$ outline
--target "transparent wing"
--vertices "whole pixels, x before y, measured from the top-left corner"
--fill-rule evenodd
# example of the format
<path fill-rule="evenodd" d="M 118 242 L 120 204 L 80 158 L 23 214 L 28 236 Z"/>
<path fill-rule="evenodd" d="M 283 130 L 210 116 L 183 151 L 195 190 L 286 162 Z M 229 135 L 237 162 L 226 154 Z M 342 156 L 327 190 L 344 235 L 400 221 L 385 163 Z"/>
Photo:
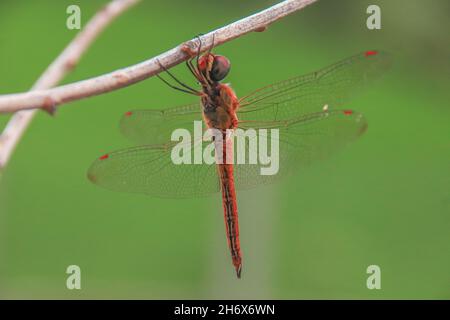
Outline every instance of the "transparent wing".
<path fill-rule="evenodd" d="M 200 102 L 195 103 L 162 110 L 135 110 L 126 112 L 121 118 L 119 126 L 121 133 L 132 142 L 136 144 L 162 144 L 170 140 L 171 135 L 174 130 L 180 128 L 184 128 L 188 130 L 193 130 L 193 121 L 202 121 L 202 113 L 200 106 Z"/>
<path fill-rule="evenodd" d="M 372 81 L 380 77 L 390 67 L 390 58 L 388 54 L 380 51 L 366 51 L 336 63 L 316 72 L 290 79 L 261 88 L 241 99 L 241 107 L 238 111 L 239 119 L 245 121 L 252 120 L 274 121 L 299 118 L 306 114 L 320 112 L 325 108 L 335 109 L 344 105 L 353 94 L 359 92 Z M 184 128 L 192 132 L 194 120 L 202 121 L 200 102 L 162 110 L 136 110 L 125 113 L 120 122 L 120 129 L 123 135 L 136 144 L 162 144 L 170 140 L 171 133 L 178 128 Z"/>
<path fill-rule="evenodd" d="M 127 149 L 115 152 L 102 156 L 93 163 L 88 172 L 89 179 L 96 184 L 115 191 L 149 194 L 155 196 L 172 198 L 201 196 L 217 192 L 220 188 L 215 164 L 211 165 L 201 164 L 184 164 L 176 165 L 172 162 L 171 152 L 176 143 L 170 143 L 158 146 L 145 146 Z M 261 175 L 261 164 L 238 164 L 234 165 L 236 189 L 246 189 L 274 182 L 279 178 L 312 162 L 326 157 L 338 150 L 361 135 L 368 125 L 361 114 L 350 111 L 337 110 L 311 114 L 286 121 L 273 122 L 257 121 L 251 123 L 251 127 L 256 130 L 263 129 L 279 129 L 279 172 L 275 175 Z M 250 140 L 244 151 L 248 154 Z M 265 138 L 265 134 L 260 134 L 258 139 Z M 246 128 L 246 122 L 239 127 Z M 271 137 L 270 130 L 268 130 L 267 137 Z M 204 147 L 211 142 L 204 142 Z"/>
<path fill-rule="evenodd" d="M 235 176 L 237 188 L 242 189 L 248 189 L 263 184 L 270 184 L 311 164 L 328 158 L 363 134 L 367 128 L 367 122 L 362 114 L 349 110 L 335 110 L 333 111 L 323 111 L 302 116 L 294 119 L 274 121 L 261 121 L 241 122 L 239 127 L 243 129 L 254 129 L 259 132 L 258 139 L 262 139 L 266 136 L 268 142 L 271 138 L 270 129 L 279 129 L 279 169 L 276 175 L 261 175 L 261 167 L 268 167 L 264 165 L 235 164 Z M 266 129 L 267 134 L 259 130 Z"/>
<path fill-rule="evenodd" d="M 88 171 L 88 177 L 93 183 L 111 190 L 116 191 L 135 193 L 141 193 L 164 198 L 180 198 L 200 196 L 218 192 L 220 188 L 219 182 L 215 165 L 194 164 L 190 165 L 183 164 L 175 165 L 172 160 L 171 156 L 171 152 L 176 143 L 168 143 L 163 145 L 145 146 L 130 148 L 110 153 L 99 158 L 92 164 Z"/>
<path fill-rule="evenodd" d="M 297 118 L 306 114 L 318 112 L 328 108 L 334 109 L 344 106 L 352 95 L 359 92 L 370 83 L 386 72 L 390 65 L 390 58 L 388 54 L 380 51 L 366 51 L 336 63 L 316 72 L 290 79 L 261 88 L 246 96 L 240 100 L 241 106 L 237 113 L 240 120 L 256 120 L 273 121 Z"/>
<path fill-rule="evenodd" d="M 383 52 L 369 51 L 354 56 L 316 72 L 264 87 L 241 99 L 241 107 L 238 112 L 239 127 L 245 129 L 279 129 L 279 172 L 275 175 L 261 175 L 261 164 L 235 164 L 235 181 L 237 189 L 244 189 L 271 182 L 318 159 L 326 158 L 361 135 L 368 125 L 361 114 L 351 111 L 337 110 L 336 108 L 345 104 L 350 96 L 384 73 L 390 64 L 389 56 Z M 123 150 L 111 153 L 95 161 L 89 170 L 88 175 L 93 182 L 109 189 L 119 191 L 143 193 L 163 197 L 189 197 L 209 194 L 220 190 L 215 165 L 174 165 L 170 156 L 174 143 L 167 143 L 173 130 L 177 128 L 193 129 L 193 120 L 201 120 L 201 110 L 198 103 L 161 111 L 142 110 L 127 112 L 120 123 L 121 132 L 131 140 L 140 144 L 157 144 Z"/>

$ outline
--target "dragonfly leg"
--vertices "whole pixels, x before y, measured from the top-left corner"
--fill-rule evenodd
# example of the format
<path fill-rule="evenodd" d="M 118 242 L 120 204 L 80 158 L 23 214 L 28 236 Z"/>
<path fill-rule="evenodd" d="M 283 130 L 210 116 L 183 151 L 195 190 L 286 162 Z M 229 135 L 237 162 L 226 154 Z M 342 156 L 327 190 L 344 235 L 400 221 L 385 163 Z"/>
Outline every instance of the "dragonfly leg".
<path fill-rule="evenodd" d="M 171 88 L 182 92 L 195 95 L 198 95 L 196 94 L 191 91 L 186 90 L 175 86 L 171 84 L 163 78 L 161 76 L 157 75 L 158 78 Z"/>
<path fill-rule="evenodd" d="M 190 59 L 186 61 L 186 65 L 191 73 L 192 73 L 197 80 L 198 81 L 200 82 L 201 80 L 199 75 L 197 71 L 192 63 L 193 58 Z"/>
<path fill-rule="evenodd" d="M 197 50 L 196 61 L 197 70 L 201 70 L 199 68 L 199 60 L 201 52 L 202 45 L 202 41 L 201 40 L 200 35 L 198 35 L 197 38 L 199 42 L 199 45 Z"/>
<path fill-rule="evenodd" d="M 196 90 L 185 84 L 174 76 L 168 69 L 163 66 L 159 60 L 157 60 L 158 63 L 163 70 L 173 79 L 179 84 L 186 89 L 180 88 L 170 84 L 169 82 L 165 80 L 159 75 L 157 75 L 159 79 L 160 79 L 171 88 L 176 89 L 180 91 L 196 95 L 201 95 L 202 93 L 197 90 Z"/>
<path fill-rule="evenodd" d="M 201 54 L 202 42 L 200 36 L 197 36 L 199 43 L 199 45 L 196 58 L 196 66 L 199 74 L 201 78 L 200 81 L 203 84 L 209 84 L 209 83 L 205 76 L 202 72 L 200 72 L 199 62 L 200 54 Z"/>
<path fill-rule="evenodd" d="M 212 38 L 212 43 L 209 49 L 208 50 L 208 55 L 211 54 L 213 47 L 214 49 L 215 39 L 215 33 L 213 33 Z"/>

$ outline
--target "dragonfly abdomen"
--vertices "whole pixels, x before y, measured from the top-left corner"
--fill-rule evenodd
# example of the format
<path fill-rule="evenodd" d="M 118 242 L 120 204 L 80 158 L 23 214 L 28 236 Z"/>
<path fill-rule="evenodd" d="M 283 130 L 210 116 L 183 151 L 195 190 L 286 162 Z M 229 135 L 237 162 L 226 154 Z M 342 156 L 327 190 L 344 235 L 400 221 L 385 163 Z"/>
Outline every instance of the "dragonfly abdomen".
<path fill-rule="evenodd" d="M 242 259 L 240 247 L 238 216 L 237 205 L 234 181 L 233 172 L 233 164 L 218 164 L 221 183 L 222 195 L 224 214 L 224 218 L 226 229 L 227 240 L 231 255 L 233 264 L 236 270 L 237 277 L 240 278 L 242 266 Z"/>

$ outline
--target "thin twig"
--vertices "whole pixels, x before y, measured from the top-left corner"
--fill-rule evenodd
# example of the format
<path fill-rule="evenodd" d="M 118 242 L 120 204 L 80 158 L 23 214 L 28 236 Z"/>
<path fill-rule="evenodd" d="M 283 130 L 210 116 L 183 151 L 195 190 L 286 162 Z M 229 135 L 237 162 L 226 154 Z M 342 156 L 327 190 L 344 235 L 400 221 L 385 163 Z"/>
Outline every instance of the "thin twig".
<path fill-rule="evenodd" d="M 84 26 L 82 30 L 45 71 L 33 86 L 30 92 L 24 95 L 36 92 L 40 92 L 44 89 L 50 88 L 60 82 L 64 76 L 74 68 L 83 54 L 96 38 L 104 29 L 108 25 L 118 16 L 132 6 L 141 0 L 112 0 L 109 4 L 104 7 Z M 27 110 L 19 111 L 12 116 L 0 137 L 0 169 L 5 167 L 20 139 L 36 113 L 37 109 Z M 8 111 L 16 111 L 27 108 L 15 108 Z M 6 101 L 6 105 L 10 104 Z"/>
<path fill-rule="evenodd" d="M 100 76 L 47 90 L 40 90 L 24 93 L 12 94 L 0 96 L 0 112 L 14 112 L 18 110 L 40 108 L 51 109 L 58 105 L 122 88 L 151 77 L 163 71 L 158 60 L 168 69 L 186 60 L 196 53 L 196 49 L 199 44 L 198 37 L 184 43 L 158 56 L 135 65 Z M 214 47 L 253 31 L 263 31 L 270 24 L 309 5 L 318 0 L 286 0 L 267 9 L 218 29 L 200 37 L 203 49 L 208 50 L 212 44 L 212 39 L 214 34 Z"/>

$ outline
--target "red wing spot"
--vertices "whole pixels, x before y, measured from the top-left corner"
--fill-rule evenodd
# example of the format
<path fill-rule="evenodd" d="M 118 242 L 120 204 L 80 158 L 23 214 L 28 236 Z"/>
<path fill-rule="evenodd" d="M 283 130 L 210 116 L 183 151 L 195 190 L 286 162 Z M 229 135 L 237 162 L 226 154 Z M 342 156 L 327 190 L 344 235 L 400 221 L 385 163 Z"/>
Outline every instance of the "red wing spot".
<path fill-rule="evenodd" d="M 378 53 L 379 52 L 374 50 L 372 51 L 366 51 L 365 54 L 366 57 L 374 55 L 377 55 Z"/>
<path fill-rule="evenodd" d="M 130 116 L 134 113 L 131 111 L 129 111 L 125 113 L 125 116 Z"/>
<path fill-rule="evenodd" d="M 345 110 L 343 111 L 344 115 L 352 115 L 353 113 L 353 111 L 351 110 Z"/>
<path fill-rule="evenodd" d="M 109 158 L 109 156 L 110 155 L 106 154 L 102 156 L 98 159 L 100 160 L 104 160 Z"/>

